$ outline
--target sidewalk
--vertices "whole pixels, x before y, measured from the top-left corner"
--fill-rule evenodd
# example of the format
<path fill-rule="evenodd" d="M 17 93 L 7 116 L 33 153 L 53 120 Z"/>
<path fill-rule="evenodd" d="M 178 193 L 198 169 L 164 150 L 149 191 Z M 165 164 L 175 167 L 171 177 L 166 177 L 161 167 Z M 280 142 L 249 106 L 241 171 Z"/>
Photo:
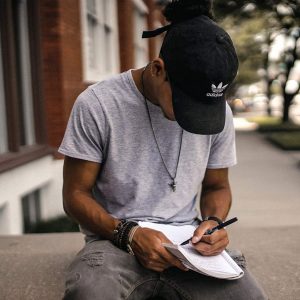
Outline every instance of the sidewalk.
<path fill-rule="evenodd" d="M 241 249 L 247 258 L 249 267 L 263 286 L 271 300 L 293 300 L 300 299 L 300 261 L 299 257 L 300 249 L 300 182 L 299 153 L 283 151 L 274 147 L 265 140 L 263 135 L 253 131 L 237 132 L 237 143 L 238 165 L 231 169 L 230 176 L 233 195 L 233 204 L 230 215 L 239 217 L 239 222 L 229 228 L 231 240 L 230 247 Z"/>

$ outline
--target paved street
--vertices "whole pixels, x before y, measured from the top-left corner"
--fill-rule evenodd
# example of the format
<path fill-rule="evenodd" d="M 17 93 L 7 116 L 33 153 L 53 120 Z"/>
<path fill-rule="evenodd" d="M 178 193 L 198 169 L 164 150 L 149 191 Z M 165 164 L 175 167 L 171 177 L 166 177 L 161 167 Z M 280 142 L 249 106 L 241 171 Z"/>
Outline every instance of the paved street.
<path fill-rule="evenodd" d="M 300 299 L 300 261 L 299 257 L 300 249 L 300 164 L 300 152 L 287 152 L 276 148 L 267 142 L 261 134 L 254 132 L 237 132 L 237 139 L 238 165 L 232 169 L 230 174 L 234 201 L 230 215 L 239 217 L 239 222 L 229 228 L 231 239 L 231 248 L 238 248 L 242 250 L 248 261 L 248 265 L 264 287 L 271 300 L 293 300 Z"/>

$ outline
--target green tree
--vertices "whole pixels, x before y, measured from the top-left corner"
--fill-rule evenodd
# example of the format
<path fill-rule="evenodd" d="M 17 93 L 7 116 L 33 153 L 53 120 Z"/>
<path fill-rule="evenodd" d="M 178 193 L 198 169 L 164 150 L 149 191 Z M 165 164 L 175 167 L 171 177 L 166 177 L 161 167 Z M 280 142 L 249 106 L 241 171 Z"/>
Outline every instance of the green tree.
<path fill-rule="evenodd" d="M 280 79 L 284 101 L 283 122 L 289 121 L 289 108 L 293 98 L 299 91 L 300 81 L 298 77 L 298 88 L 290 89 L 289 80 L 291 79 L 295 82 L 294 78 L 289 77 L 294 71 L 296 65 L 295 62 L 300 59 L 299 39 L 300 33 L 300 4 L 298 0 L 268 0 L 264 1 L 258 0 L 247 1 L 237 0 L 234 1 L 214 0 L 214 8 L 216 16 L 231 33 L 235 41 L 241 65 L 240 69 L 240 73 L 237 79 L 237 84 L 254 82 L 257 78 L 255 71 L 263 65 L 266 70 L 266 80 L 268 88 L 267 95 L 271 96 L 270 90 L 271 82 L 275 79 Z M 289 41 L 294 40 L 293 47 L 289 46 L 281 53 L 281 58 L 276 62 L 278 71 L 275 78 L 273 78 L 274 72 L 269 72 L 269 67 L 271 63 L 267 52 L 263 52 L 259 53 L 260 46 L 253 41 L 251 36 L 264 31 L 265 37 L 265 43 L 268 43 L 269 48 L 273 46 L 276 34 L 284 34 Z"/>

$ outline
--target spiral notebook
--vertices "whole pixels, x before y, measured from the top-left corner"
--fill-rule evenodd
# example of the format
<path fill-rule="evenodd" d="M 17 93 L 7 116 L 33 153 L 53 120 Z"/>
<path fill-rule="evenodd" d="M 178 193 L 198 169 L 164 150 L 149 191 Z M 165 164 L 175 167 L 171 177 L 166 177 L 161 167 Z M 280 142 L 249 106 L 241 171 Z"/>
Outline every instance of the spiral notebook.
<path fill-rule="evenodd" d="M 233 280 L 240 278 L 244 275 L 244 272 L 228 254 L 225 250 L 221 254 L 213 256 L 203 256 L 193 248 L 192 244 L 182 245 L 179 244 L 191 237 L 195 229 L 195 227 L 191 225 L 175 226 L 166 224 L 162 224 L 146 222 L 139 222 L 140 226 L 154 229 L 163 232 L 168 239 L 174 243 L 172 244 L 163 244 L 166 249 L 181 260 L 186 267 L 196 272 L 209 276 L 221 279 Z"/>

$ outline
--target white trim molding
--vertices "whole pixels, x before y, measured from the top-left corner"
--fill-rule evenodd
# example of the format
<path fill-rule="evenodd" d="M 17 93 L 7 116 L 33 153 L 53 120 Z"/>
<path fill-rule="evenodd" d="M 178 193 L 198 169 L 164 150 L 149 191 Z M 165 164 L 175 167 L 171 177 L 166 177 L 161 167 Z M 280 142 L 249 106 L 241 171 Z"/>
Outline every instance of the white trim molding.
<path fill-rule="evenodd" d="M 148 8 L 145 3 L 141 0 L 133 0 L 134 5 L 139 9 L 139 11 L 145 14 L 148 14 L 149 12 Z"/>
<path fill-rule="evenodd" d="M 91 83 L 99 81 L 119 72 L 120 68 L 119 53 L 119 48 L 117 10 L 117 0 L 81 0 L 82 49 L 83 57 L 83 77 L 85 82 Z"/>

